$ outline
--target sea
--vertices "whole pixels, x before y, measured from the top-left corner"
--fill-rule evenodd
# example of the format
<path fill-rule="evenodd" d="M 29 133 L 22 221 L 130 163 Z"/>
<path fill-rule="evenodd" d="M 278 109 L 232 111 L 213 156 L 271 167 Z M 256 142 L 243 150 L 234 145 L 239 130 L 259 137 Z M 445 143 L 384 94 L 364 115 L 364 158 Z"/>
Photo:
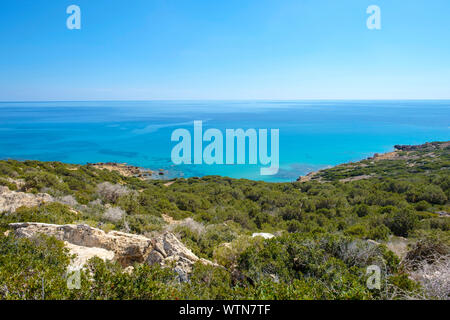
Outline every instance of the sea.
<path fill-rule="evenodd" d="M 450 100 L 360 101 L 278 101 L 126 101 L 34 102 L 0 102 L 0 159 L 55 161 L 77 164 L 104 162 L 117 162 L 165 172 L 161 178 L 196 177 L 215 175 L 272 182 L 285 182 L 294 181 L 300 176 L 319 169 L 367 158 L 374 154 L 393 151 L 396 144 L 421 144 L 426 142 L 450 140 Z M 209 128 L 217 129 L 223 133 L 225 155 L 226 129 L 260 130 L 267 129 L 269 142 L 271 130 L 279 129 L 279 171 L 272 175 L 261 175 L 262 163 L 249 164 L 248 148 L 244 164 L 176 164 L 172 161 L 171 152 L 178 142 L 170 140 L 175 129 L 187 129 L 192 135 L 192 148 L 194 143 L 194 121 L 202 121 L 204 133 Z M 203 141 L 203 148 L 209 143 Z"/>

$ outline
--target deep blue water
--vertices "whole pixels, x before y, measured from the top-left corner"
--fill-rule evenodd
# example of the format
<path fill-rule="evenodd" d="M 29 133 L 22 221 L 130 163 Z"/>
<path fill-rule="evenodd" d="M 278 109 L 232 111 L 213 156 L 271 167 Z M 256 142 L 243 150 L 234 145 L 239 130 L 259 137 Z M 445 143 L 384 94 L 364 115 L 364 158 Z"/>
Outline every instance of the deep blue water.
<path fill-rule="evenodd" d="M 429 141 L 450 140 L 450 101 L 221 101 L 145 101 L 139 102 L 58 102 L 20 103 L 0 102 L 0 159 L 30 159 L 84 164 L 88 162 L 123 162 L 153 169 L 168 169 L 171 176 L 200 176 L 214 174 L 233 177 L 273 181 L 293 181 L 299 176 L 319 168 L 362 159 L 374 154 L 391 151 L 395 144 L 419 144 Z M 280 129 L 280 170 L 276 176 L 263 176 L 259 174 L 260 165 L 190 165 L 174 166 L 170 158 L 171 151 L 176 143 L 170 141 L 172 131 L 178 128 L 185 128 L 193 132 L 193 120 L 202 120 L 204 129 L 215 128 L 222 130 L 225 137 L 225 129 Z"/>

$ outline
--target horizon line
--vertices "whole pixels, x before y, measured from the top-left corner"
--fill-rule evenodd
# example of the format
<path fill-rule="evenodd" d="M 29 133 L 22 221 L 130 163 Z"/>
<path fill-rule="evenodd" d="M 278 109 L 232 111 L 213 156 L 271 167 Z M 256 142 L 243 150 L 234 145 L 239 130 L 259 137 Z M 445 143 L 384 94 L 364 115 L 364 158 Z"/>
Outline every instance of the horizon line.
<path fill-rule="evenodd" d="M 371 99 L 339 98 L 338 99 L 328 98 L 321 99 L 321 98 L 292 99 L 259 99 L 257 98 L 253 99 L 249 98 L 243 99 L 97 99 L 63 100 L 0 100 L 0 103 L 35 103 L 68 102 L 141 102 L 164 101 L 176 101 L 180 102 L 185 101 L 249 101 L 283 101 L 287 102 L 292 101 L 450 101 L 450 97 L 448 98 L 403 98 L 385 99 L 387 98 Z"/>

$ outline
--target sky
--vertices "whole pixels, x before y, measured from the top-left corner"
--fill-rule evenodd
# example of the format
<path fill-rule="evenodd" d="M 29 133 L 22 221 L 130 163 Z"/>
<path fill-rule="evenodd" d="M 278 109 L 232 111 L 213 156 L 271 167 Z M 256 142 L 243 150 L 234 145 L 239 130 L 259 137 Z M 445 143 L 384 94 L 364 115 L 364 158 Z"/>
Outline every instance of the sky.
<path fill-rule="evenodd" d="M 133 100 L 174 99 L 178 100 L 263 99 L 287 100 L 300 99 L 450 99 L 450 0 L 339 0 L 56 0 L 1 0 L 0 5 L 0 101 L 105 100 Z M 67 7 L 74 4 L 81 8 L 81 30 L 69 30 L 66 25 Z M 365 12 L 369 5 L 378 5 L 381 11 L 381 30 L 369 30 L 365 24 L 370 15 Z"/>

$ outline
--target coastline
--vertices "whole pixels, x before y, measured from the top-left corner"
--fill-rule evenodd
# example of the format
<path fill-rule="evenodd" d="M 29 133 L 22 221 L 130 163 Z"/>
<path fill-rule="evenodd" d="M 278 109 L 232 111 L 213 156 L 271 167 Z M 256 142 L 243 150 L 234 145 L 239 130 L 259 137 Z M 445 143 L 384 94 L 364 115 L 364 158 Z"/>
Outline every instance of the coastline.
<path fill-rule="evenodd" d="M 19 106 L 0 105 L 3 120 L 0 132 L 0 158 L 5 159 L 52 161 L 83 165 L 89 163 L 124 163 L 156 171 L 160 168 L 168 170 L 170 178 L 216 175 L 270 182 L 291 182 L 310 172 L 351 161 L 358 161 L 374 154 L 392 151 L 395 144 L 418 144 L 434 140 L 443 141 L 449 139 L 448 122 L 448 103 L 422 102 L 418 101 L 406 102 L 373 102 L 331 101 L 326 103 L 314 102 L 292 102 L 288 104 L 275 101 L 261 102 L 244 102 L 233 105 L 226 101 L 213 102 L 178 103 L 160 102 L 143 102 L 137 105 L 132 103 L 106 102 L 91 110 L 92 104 L 79 102 L 69 104 L 59 103 L 30 103 Z M 217 165 L 189 165 L 173 166 L 170 156 L 175 143 L 170 141 L 170 137 L 175 128 L 193 129 L 189 122 L 199 119 L 207 121 L 208 127 L 214 127 L 222 132 L 228 128 L 271 128 L 280 130 L 280 171 L 274 176 L 260 176 L 258 165 L 223 166 Z M 267 120 L 269 114 L 277 115 L 268 124 Z M 406 121 L 404 114 L 412 115 Z"/>
<path fill-rule="evenodd" d="M 115 171 L 126 177 L 135 177 L 145 181 L 146 180 L 167 180 L 168 170 L 160 169 L 158 170 L 154 170 L 136 166 L 130 165 L 126 163 L 107 162 L 91 163 L 88 162 L 86 165 L 91 166 L 98 169 L 104 169 L 110 171 Z"/>
<path fill-rule="evenodd" d="M 320 175 L 327 170 L 336 168 L 349 170 L 358 167 L 367 167 L 367 162 L 371 163 L 386 160 L 406 160 L 410 159 L 409 154 L 415 151 L 434 150 L 437 148 L 446 148 L 450 146 L 450 141 L 435 141 L 417 145 L 395 145 L 392 147 L 396 150 L 383 153 L 375 153 L 371 156 L 357 161 L 344 162 L 333 166 L 327 166 L 321 169 L 299 176 L 296 180 L 279 182 L 264 181 L 268 183 L 286 183 L 315 181 L 324 182 L 328 182 Z M 87 162 L 84 164 L 79 164 L 71 163 L 74 165 L 92 167 L 102 170 L 114 171 L 126 177 L 134 177 L 143 181 L 152 180 L 162 180 L 170 181 L 185 177 L 183 171 L 180 176 L 171 176 L 171 169 L 150 169 L 146 167 L 131 165 L 125 162 Z M 372 173 L 371 175 L 358 175 L 346 178 L 340 179 L 340 182 L 347 182 L 368 179 L 375 177 Z M 226 175 L 216 174 L 207 174 L 203 175 L 197 175 L 186 178 L 199 178 L 211 176 L 219 176 L 225 178 L 240 179 L 244 179 L 252 181 L 260 181 L 260 180 L 248 178 L 233 178 Z M 34 159 L 20 159 L 8 158 L 3 160 L 32 161 L 41 161 Z M 66 164 L 70 164 L 63 161 L 58 161 Z"/>
<path fill-rule="evenodd" d="M 440 142 L 436 141 L 434 142 L 429 142 L 419 145 L 394 145 L 394 151 L 383 153 L 376 153 L 372 156 L 355 162 L 349 162 L 330 167 L 333 168 L 337 168 L 344 167 L 349 170 L 359 166 L 363 167 L 368 165 L 363 162 L 374 162 L 386 160 L 408 160 L 412 159 L 410 153 L 417 151 L 430 151 L 447 148 L 450 146 L 450 141 L 444 141 Z M 331 168 L 326 168 L 311 172 L 304 176 L 300 176 L 296 181 L 299 182 L 307 182 L 313 180 L 321 182 L 326 182 L 320 175 L 323 171 Z M 371 175 L 360 175 L 338 180 L 341 182 L 347 182 L 368 179 L 375 177 L 372 173 Z"/>

